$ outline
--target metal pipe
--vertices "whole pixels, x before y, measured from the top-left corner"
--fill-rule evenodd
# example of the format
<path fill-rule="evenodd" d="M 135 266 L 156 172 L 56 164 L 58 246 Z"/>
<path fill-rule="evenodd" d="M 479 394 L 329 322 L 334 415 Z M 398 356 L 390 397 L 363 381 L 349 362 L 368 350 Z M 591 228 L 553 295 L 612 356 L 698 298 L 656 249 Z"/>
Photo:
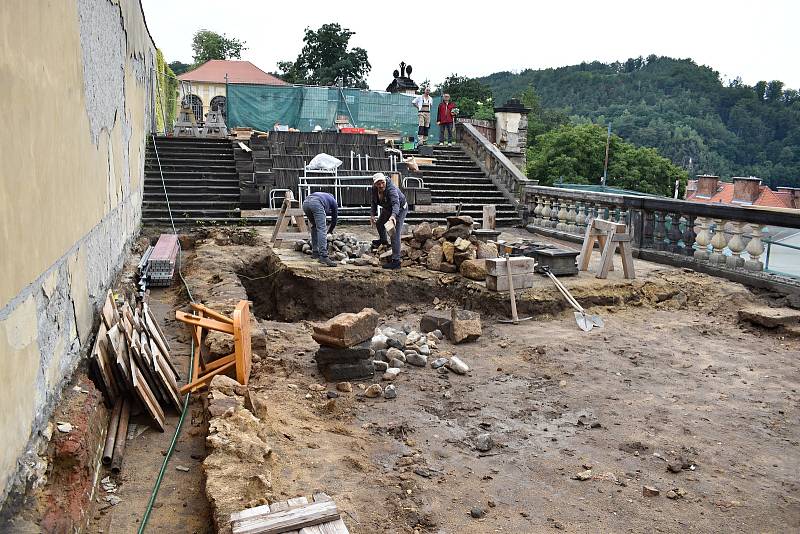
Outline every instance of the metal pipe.
<path fill-rule="evenodd" d="M 112 473 L 119 473 L 122 465 L 126 442 L 130 412 L 130 400 L 126 398 L 123 404 L 119 420 L 113 452 L 113 458 L 111 464 L 111 469 Z"/>
<path fill-rule="evenodd" d="M 365 169 L 368 173 L 369 169 L 369 155 L 367 154 L 365 154 Z"/>
<path fill-rule="evenodd" d="M 120 396 L 115 403 L 108 425 L 107 431 L 107 435 L 102 457 L 102 464 L 106 466 L 111 465 L 114 450 L 117 431 L 119 424 L 122 407 L 124 403 L 122 396 Z"/>
<path fill-rule="evenodd" d="M 352 171 L 354 170 L 353 163 L 354 156 L 354 152 L 352 149 L 350 152 L 350 170 Z"/>

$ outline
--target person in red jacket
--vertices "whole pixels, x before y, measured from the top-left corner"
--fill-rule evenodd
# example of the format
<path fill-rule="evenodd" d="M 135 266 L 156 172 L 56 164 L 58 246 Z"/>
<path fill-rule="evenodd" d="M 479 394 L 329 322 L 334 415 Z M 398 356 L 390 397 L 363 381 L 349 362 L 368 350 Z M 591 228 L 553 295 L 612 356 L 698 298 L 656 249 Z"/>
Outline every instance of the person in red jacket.
<path fill-rule="evenodd" d="M 440 128 L 440 145 L 448 144 L 452 144 L 453 140 L 453 130 L 454 120 L 453 111 L 456 107 L 454 103 L 450 101 L 450 94 L 444 94 L 442 101 L 438 106 L 437 115 L 437 124 Z M 446 138 L 449 140 L 445 143 Z"/>

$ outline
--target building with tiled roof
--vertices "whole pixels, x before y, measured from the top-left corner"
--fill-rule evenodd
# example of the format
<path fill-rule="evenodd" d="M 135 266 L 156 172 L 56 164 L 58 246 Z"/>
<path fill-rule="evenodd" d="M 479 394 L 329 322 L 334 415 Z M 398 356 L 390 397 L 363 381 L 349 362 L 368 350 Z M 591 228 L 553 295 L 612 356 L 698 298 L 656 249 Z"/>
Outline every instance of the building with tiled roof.
<path fill-rule="evenodd" d="M 800 209 L 800 188 L 783 187 L 773 190 L 767 186 L 762 184 L 760 179 L 755 177 L 733 177 L 732 182 L 722 182 L 718 176 L 708 175 L 699 175 L 696 180 L 690 180 L 686 189 L 686 200 L 698 202 L 739 206 L 747 206 Z"/>
<path fill-rule="evenodd" d="M 262 70 L 249 61 L 219 60 L 209 60 L 196 68 L 181 74 L 178 78 L 186 87 L 196 119 L 201 122 L 210 109 L 222 109 L 225 116 L 226 92 L 226 83 L 244 83 L 264 85 L 288 85 L 285 81 Z M 178 98 L 185 98 L 184 93 Z"/>

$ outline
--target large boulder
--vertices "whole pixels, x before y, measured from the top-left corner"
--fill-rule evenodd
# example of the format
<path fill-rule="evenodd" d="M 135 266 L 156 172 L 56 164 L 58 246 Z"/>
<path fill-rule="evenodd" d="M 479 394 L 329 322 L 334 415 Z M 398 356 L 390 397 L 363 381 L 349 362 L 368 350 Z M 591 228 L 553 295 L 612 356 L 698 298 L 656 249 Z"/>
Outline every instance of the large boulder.
<path fill-rule="evenodd" d="M 428 269 L 432 270 L 437 271 L 439 270 L 444 258 L 443 254 L 443 250 L 440 245 L 436 244 L 428 251 L 427 264 Z"/>
<path fill-rule="evenodd" d="M 492 243 L 479 242 L 477 246 L 477 259 L 483 259 L 498 258 L 498 249 L 496 244 Z"/>
<path fill-rule="evenodd" d="M 377 311 L 371 308 L 366 308 L 358 313 L 343 313 L 336 316 L 323 323 L 312 324 L 313 331 L 312 338 L 321 345 L 344 348 L 350 347 L 371 339 L 378 324 L 379 318 Z"/>
<path fill-rule="evenodd" d="M 461 225 L 451 226 L 445 233 L 444 236 L 448 241 L 454 241 L 459 238 L 468 239 L 472 231 L 471 226 Z"/>
<path fill-rule="evenodd" d="M 460 274 L 465 277 L 473 280 L 482 281 L 486 280 L 486 262 L 482 259 L 470 259 L 462 262 L 459 269 Z"/>
<path fill-rule="evenodd" d="M 413 234 L 414 238 L 420 242 L 423 243 L 433 235 L 433 230 L 431 226 L 428 222 L 423 222 L 418 225 L 414 228 Z"/>
<path fill-rule="evenodd" d="M 466 215 L 459 215 L 457 216 L 451 216 L 447 217 L 447 221 L 448 227 L 453 227 L 459 225 L 466 225 L 471 229 L 474 223 L 473 217 Z"/>
<path fill-rule="evenodd" d="M 465 251 L 461 251 L 457 250 L 454 254 L 454 258 L 453 263 L 459 268 L 463 262 L 468 260 L 472 260 L 476 259 L 476 247 L 470 247 Z"/>
<path fill-rule="evenodd" d="M 452 242 L 446 241 L 442 243 L 442 249 L 445 260 L 449 263 L 453 263 L 454 261 L 455 248 Z"/>
<path fill-rule="evenodd" d="M 450 333 L 451 316 L 449 312 L 435 311 L 429 311 L 422 316 L 420 320 L 420 331 L 427 333 L 438 330 L 444 333 Z"/>
<path fill-rule="evenodd" d="M 454 308 L 451 312 L 451 341 L 454 343 L 461 343 L 469 341 L 473 341 L 479 338 L 482 332 L 480 315 L 476 312 L 465 310 L 458 310 Z"/>

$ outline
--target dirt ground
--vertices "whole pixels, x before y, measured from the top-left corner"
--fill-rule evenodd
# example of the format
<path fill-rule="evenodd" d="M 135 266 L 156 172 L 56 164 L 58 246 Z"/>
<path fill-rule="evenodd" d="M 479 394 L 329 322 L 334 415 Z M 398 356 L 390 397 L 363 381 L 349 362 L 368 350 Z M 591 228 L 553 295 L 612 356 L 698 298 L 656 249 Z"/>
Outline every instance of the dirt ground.
<path fill-rule="evenodd" d="M 272 276 L 278 262 L 295 278 L 280 282 L 321 301 L 316 313 L 353 305 L 374 293 L 385 324 L 417 326 L 420 315 L 431 308 L 465 304 L 484 312 L 484 333 L 477 342 L 456 346 L 441 342 L 434 355 L 457 355 L 472 367 L 469 375 L 440 374 L 429 368 L 407 368 L 395 382 L 399 396 L 393 400 L 364 398 L 358 385 L 334 399 L 313 387 L 322 380 L 312 359 L 316 348 L 306 321 L 282 322 L 260 318 L 254 346 L 260 360 L 252 372 L 249 389 L 267 402 L 258 436 L 273 449 L 266 463 L 238 461 L 234 478 L 203 481 L 205 421 L 200 397 L 194 402 L 151 519 L 149 532 L 206 532 L 212 530 L 211 519 L 245 507 L 254 495 L 246 490 L 255 475 L 269 481 L 263 496 L 274 501 L 325 490 L 336 501 L 351 532 L 532 533 L 560 530 L 567 532 L 788 532 L 800 525 L 800 494 L 796 462 L 800 455 L 798 341 L 738 323 L 737 309 L 759 299 L 743 286 L 707 276 L 636 261 L 640 280 L 620 282 L 618 272 L 602 285 L 586 277 L 564 280 L 583 304 L 604 318 L 606 327 L 586 333 L 579 330 L 571 313 L 555 306 L 552 288 L 539 288 L 522 298 L 521 314 L 536 314 L 536 320 L 510 326 L 496 321 L 508 311 L 478 288 L 421 272 L 396 274 L 365 268 L 318 269 L 300 255 L 282 254 L 281 261 L 264 263 L 263 229 L 251 232 L 251 241 L 206 236 L 197 240 L 196 259 L 187 266 L 187 278 L 199 300 L 225 308 L 240 298 L 268 299 L 253 292 L 281 289 L 251 279 Z M 104 532 L 135 532 L 171 434 L 170 428 L 164 435 L 149 431 L 129 442 L 118 505 L 96 513 L 93 527 Z M 165 316 L 186 297 L 174 289 L 159 296 Z M 172 320 L 164 325 L 176 344 L 188 339 Z M 490 434 L 494 446 L 483 453 L 474 448 L 479 434 Z M 392 284 L 409 293 L 400 305 L 392 306 Z M 313 284 L 321 280 L 328 286 L 327 301 Z M 659 490 L 658 496 L 643 496 L 644 485 Z M 430 290 L 413 292 L 410 279 Z"/>

